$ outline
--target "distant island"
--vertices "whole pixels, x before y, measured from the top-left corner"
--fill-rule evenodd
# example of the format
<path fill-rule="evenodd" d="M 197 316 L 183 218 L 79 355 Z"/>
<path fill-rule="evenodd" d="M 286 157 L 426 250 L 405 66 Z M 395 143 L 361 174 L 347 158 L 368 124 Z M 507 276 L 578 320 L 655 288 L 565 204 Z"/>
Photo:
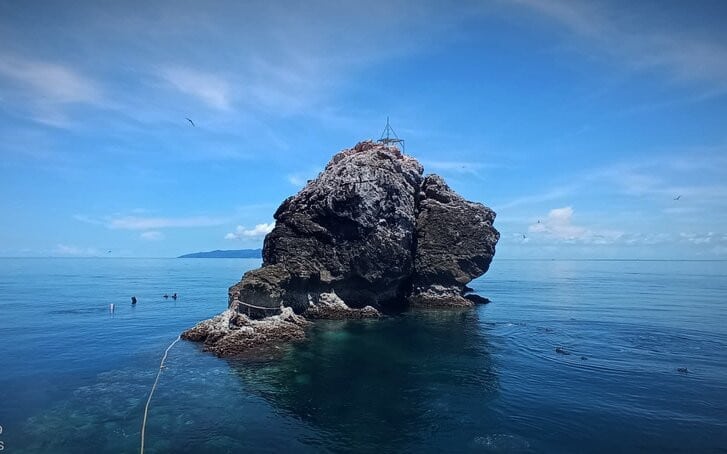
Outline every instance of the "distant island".
<path fill-rule="evenodd" d="M 242 249 L 240 250 L 217 250 L 205 252 L 199 252 L 182 255 L 177 258 L 262 258 L 262 249 Z"/>

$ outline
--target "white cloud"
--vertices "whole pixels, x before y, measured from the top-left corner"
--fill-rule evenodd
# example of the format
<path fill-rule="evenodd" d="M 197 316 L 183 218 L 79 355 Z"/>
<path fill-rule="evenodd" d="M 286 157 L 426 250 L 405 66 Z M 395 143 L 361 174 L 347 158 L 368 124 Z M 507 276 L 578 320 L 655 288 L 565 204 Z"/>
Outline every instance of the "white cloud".
<path fill-rule="evenodd" d="M 566 242 L 581 242 L 593 244 L 610 244 L 620 239 L 624 236 L 623 232 L 606 230 L 595 230 L 573 224 L 573 217 L 574 211 L 572 207 L 568 206 L 560 208 L 552 209 L 545 218 L 529 226 L 528 232 L 538 234 L 554 240 Z"/>
<path fill-rule="evenodd" d="M 140 236 L 141 239 L 149 241 L 158 241 L 164 239 L 165 237 L 163 233 L 159 231 L 147 231 L 141 233 Z"/>
<path fill-rule="evenodd" d="M 705 234 L 687 233 L 682 232 L 679 237 L 683 240 L 696 245 L 707 244 L 720 241 L 719 235 L 717 235 L 713 232 L 709 232 Z"/>
<path fill-rule="evenodd" d="M 576 226 L 572 224 L 573 208 L 569 206 L 567 207 L 552 209 L 544 220 L 530 226 L 528 230 L 532 233 L 544 233 L 557 238 L 566 240 L 581 239 L 587 234 L 588 230 L 582 227 Z"/>
<path fill-rule="evenodd" d="M 235 240 L 257 238 L 263 237 L 272 231 L 275 226 L 274 222 L 270 223 L 266 223 L 258 224 L 252 229 L 246 229 L 243 225 L 238 225 L 235 232 L 227 233 L 224 238 L 230 240 Z"/>
<path fill-rule="evenodd" d="M 208 106 L 218 110 L 230 110 L 232 101 L 230 86 L 228 82 L 223 78 L 217 75 L 190 68 L 182 67 L 170 67 L 161 70 L 159 75 L 168 83 L 181 92 L 194 97 Z"/>
<path fill-rule="evenodd" d="M 531 241 L 541 250 L 548 250 L 548 248 L 578 245 L 592 247 L 601 246 L 635 248 L 642 246 L 651 247 L 658 245 L 670 245 L 669 249 L 680 250 L 686 247 L 697 255 L 708 254 L 720 254 L 727 250 L 727 234 L 715 232 L 683 232 L 678 234 L 666 232 L 627 232 L 593 229 L 573 224 L 573 211 L 570 206 L 549 211 L 549 215 L 538 222 L 529 226 L 529 234 L 524 238 L 522 233 L 511 233 L 507 238 L 511 244 L 516 243 L 525 244 Z M 589 249 L 592 253 L 596 249 Z M 552 252 L 558 251 L 554 248 Z"/>

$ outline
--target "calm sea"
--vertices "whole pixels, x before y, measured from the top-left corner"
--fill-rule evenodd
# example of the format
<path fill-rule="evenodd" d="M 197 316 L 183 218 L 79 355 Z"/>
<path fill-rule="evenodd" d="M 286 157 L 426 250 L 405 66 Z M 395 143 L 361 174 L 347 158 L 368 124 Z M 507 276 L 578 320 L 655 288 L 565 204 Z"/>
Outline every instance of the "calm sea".
<path fill-rule="evenodd" d="M 171 351 L 150 408 L 145 452 L 549 452 L 558 453 L 605 452 L 727 452 L 727 262 L 629 261 L 510 261 L 496 258 L 489 273 L 472 285 L 493 303 L 465 311 L 416 311 L 378 321 L 317 322 L 305 343 L 281 350 L 279 359 L 237 363 L 204 354 L 196 343 L 178 342 Z M 138 452 L 143 409 L 165 348 L 182 330 L 225 309 L 227 287 L 259 261 L 234 259 L 0 259 L 0 442 L 5 452 L 94 453 Z M 179 293 L 179 300 L 163 300 L 163 293 Z M 129 303 L 132 294 L 139 300 L 135 308 Z"/>

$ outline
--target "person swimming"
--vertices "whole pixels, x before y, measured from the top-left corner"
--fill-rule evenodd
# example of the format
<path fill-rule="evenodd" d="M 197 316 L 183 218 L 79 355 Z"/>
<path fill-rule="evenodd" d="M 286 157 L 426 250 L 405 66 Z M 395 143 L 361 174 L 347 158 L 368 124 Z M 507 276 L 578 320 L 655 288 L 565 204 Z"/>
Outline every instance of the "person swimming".
<path fill-rule="evenodd" d="M 176 300 L 177 299 L 177 295 L 178 294 L 174 293 L 173 292 L 172 299 Z"/>
<path fill-rule="evenodd" d="M 169 295 L 165 293 L 163 296 L 164 299 L 168 299 L 169 297 Z"/>
<path fill-rule="evenodd" d="M 131 299 L 131 304 L 134 305 L 137 303 L 137 300 L 135 296 L 132 296 Z"/>

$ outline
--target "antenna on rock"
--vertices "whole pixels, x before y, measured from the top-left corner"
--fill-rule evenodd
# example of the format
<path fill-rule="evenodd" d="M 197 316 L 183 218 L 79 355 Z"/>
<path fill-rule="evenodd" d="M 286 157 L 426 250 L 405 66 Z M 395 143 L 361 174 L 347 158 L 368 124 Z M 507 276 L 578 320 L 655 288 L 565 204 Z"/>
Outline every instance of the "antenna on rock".
<path fill-rule="evenodd" d="M 389 118 L 387 115 L 387 122 L 384 130 L 378 142 L 383 144 L 387 146 L 392 146 L 396 147 L 400 144 L 402 151 L 406 150 L 405 149 L 405 141 L 397 136 L 392 127 L 390 125 Z"/>

